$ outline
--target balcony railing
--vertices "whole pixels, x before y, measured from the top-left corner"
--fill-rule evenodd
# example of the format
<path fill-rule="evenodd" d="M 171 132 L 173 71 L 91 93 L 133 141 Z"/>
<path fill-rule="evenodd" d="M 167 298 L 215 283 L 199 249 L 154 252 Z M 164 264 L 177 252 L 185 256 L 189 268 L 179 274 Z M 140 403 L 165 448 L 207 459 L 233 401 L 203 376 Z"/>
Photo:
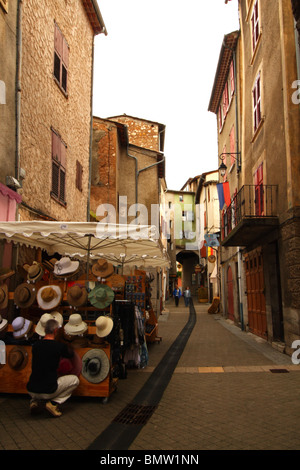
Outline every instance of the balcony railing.
<path fill-rule="evenodd" d="M 278 216 L 277 207 L 278 203 L 277 199 L 278 185 L 244 185 L 233 198 L 231 204 L 222 214 L 222 240 L 224 240 L 240 223 L 246 219 L 254 219 L 252 220 L 273 218 Z"/>

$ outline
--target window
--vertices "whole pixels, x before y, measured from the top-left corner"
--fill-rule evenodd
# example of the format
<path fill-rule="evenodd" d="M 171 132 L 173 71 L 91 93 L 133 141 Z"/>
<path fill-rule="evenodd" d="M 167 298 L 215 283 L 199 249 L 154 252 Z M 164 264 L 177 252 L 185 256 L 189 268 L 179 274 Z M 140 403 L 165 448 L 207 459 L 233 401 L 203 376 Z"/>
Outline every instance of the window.
<path fill-rule="evenodd" d="M 259 23 L 259 17 L 258 0 L 256 0 L 254 6 L 252 15 L 251 19 L 252 33 L 252 41 L 253 53 L 255 50 L 256 46 L 258 42 L 260 30 Z"/>
<path fill-rule="evenodd" d="M 82 182 L 83 168 L 80 162 L 77 159 L 76 164 L 76 188 L 80 191 L 82 192 Z"/>
<path fill-rule="evenodd" d="M 234 93 L 235 89 L 235 83 L 234 70 L 234 66 L 233 61 L 231 61 L 230 68 L 230 95 L 231 97 Z"/>
<path fill-rule="evenodd" d="M 63 204 L 66 204 L 65 185 L 66 187 L 66 150 L 67 146 L 62 140 L 59 134 L 52 129 L 52 180 L 51 195 L 56 199 Z"/>
<path fill-rule="evenodd" d="M 259 73 L 256 79 L 254 87 L 252 91 L 253 99 L 253 120 L 254 132 L 256 131 L 261 121 L 262 116 L 261 113 L 261 80 L 260 73 Z"/>
<path fill-rule="evenodd" d="M 67 94 L 67 78 L 68 72 L 69 52 L 69 48 L 67 43 L 57 24 L 55 24 L 54 52 L 54 76 L 57 83 L 65 94 Z"/>
<path fill-rule="evenodd" d="M 221 102 L 218 109 L 218 118 L 219 132 L 221 132 L 222 128 L 228 112 L 231 102 L 233 96 L 235 91 L 235 87 L 234 66 L 233 61 L 231 61 L 226 83 L 225 84 L 222 96 Z"/>

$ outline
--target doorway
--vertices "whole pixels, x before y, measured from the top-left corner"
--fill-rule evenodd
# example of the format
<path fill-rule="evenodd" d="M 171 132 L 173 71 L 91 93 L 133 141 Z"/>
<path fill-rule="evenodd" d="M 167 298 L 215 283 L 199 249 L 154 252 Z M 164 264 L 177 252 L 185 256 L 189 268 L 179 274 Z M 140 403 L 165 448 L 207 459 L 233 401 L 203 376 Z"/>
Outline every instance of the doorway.
<path fill-rule="evenodd" d="M 245 255 L 246 277 L 248 311 L 248 320 L 249 330 L 253 333 L 267 340 L 267 326 L 266 311 L 265 290 L 265 286 L 263 268 L 263 256 L 261 247 L 250 252 Z"/>

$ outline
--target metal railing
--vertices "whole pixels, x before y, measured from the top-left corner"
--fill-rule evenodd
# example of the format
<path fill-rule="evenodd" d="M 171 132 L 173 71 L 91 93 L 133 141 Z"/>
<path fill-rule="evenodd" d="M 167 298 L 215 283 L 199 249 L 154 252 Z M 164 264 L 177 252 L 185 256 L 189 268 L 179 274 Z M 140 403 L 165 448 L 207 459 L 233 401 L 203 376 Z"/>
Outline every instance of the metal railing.
<path fill-rule="evenodd" d="M 276 217 L 278 214 L 277 207 L 278 203 L 277 199 L 278 185 L 244 185 L 232 199 L 230 206 L 222 213 L 222 240 L 227 237 L 232 230 L 245 218 L 259 218 Z"/>

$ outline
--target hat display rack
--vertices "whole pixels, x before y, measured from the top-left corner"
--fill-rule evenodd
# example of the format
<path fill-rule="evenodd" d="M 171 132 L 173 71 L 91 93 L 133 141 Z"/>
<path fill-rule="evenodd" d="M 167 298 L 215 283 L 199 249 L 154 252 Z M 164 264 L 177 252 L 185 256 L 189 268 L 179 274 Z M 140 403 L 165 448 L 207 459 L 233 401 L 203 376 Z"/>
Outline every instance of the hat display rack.
<path fill-rule="evenodd" d="M 10 364 L 0 369 L 0 393 L 7 391 L 1 389 L 1 374 L 26 374 L 31 361 L 31 346 L 33 342 L 42 339 L 45 334 L 45 323 L 51 318 L 58 320 L 60 326 L 58 339 L 71 345 L 76 352 L 82 367 L 79 386 L 73 395 L 108 397 L 116 389 L 119 378 L 126 378 L 124 360 L 126 349 L 133 341 L 135 333 L 134 328 L 129 332 L 121 323 L 116 313 L 115 305 L 119 304 L 118 312 L 122 311 L 122 305 L 138 307 L 144 317 L 151 301 L 147 297 L 147 293 L 151 295 L 150 290 L 146 288 L 146 273 L 135 269 L 131 275 L 120 275 L 111 263 L 105 259 L 94 260 L 91 266 L 82 265 L 80 261 L 56 254 L 49 258 L 23 265 L 22 269 L 23 275 L 21 281 L 10 294 L 10 298 L 13 302 L 15 318 L 11 325 L 0 316 L 0 334 L 9 334 L 13 340 L 7 346 L 7 355 L 16 347 L 24 347 L 25 351 L 15 350 L 11 353 Z M 1 281 L 1 270 L 0 272 L 0 304 L 6 305 L 7 292 Z M 61 364 L 61 370 L 70 370 L 70 364 Z M 156 320 L 153 311 L 153 324 Z M 119 376 L 121 368 L 123 376 Z M 158 324 L 154 324 L 154 331 Z M 10 379 L 4 382 L 10 383 Z"/>

